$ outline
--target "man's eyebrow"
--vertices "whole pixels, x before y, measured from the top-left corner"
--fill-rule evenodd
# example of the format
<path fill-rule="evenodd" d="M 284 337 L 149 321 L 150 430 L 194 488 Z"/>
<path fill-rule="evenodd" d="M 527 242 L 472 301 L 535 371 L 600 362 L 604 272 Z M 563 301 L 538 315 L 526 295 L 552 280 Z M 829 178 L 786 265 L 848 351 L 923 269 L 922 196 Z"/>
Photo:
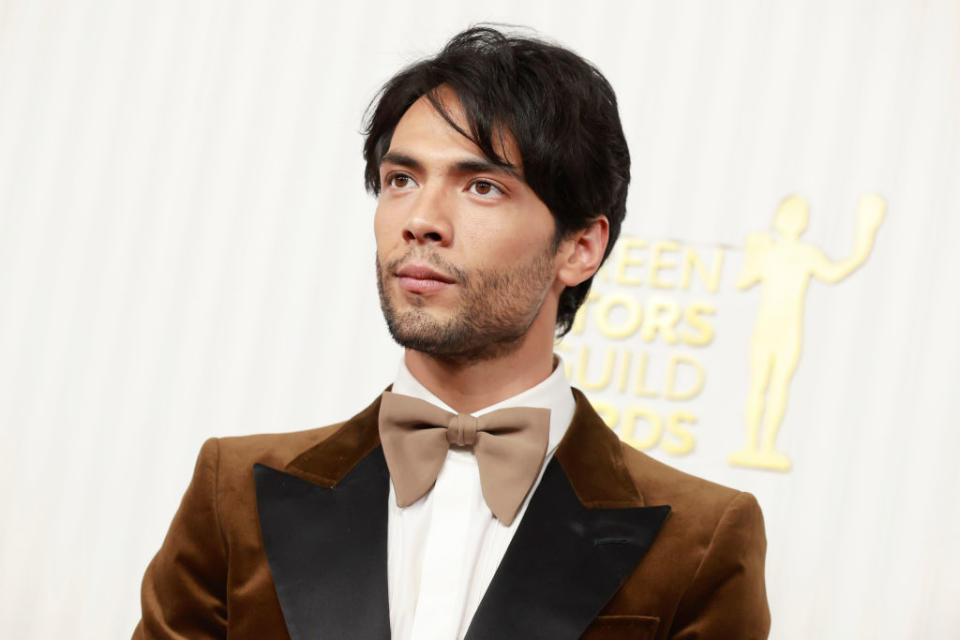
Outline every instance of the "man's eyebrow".
<path fill-rule="evenodd" d="M 416 170 L 423 170 L 423 165 L 418 160 L 406 154 L 394 152 L 387 152 L 381 159 L 381 165 L 384 163 L 389 163 L 410 168 Z"/>
<path fill-rule="evenodd" d="M 522 181 L 523 178 L 518 169 L 512 164 L 501 165 L 485 160 L 461 160 L 454 163 L 451 168 L 452 172 L 461 174 L 484 173 L 505 174 Z M 423 164 L 412 156 L 398 152 L 388 152 L 381 158 L 381 164 L 388 163 L 420 171 L 424 170 Z"/>
<path fill-rule="evenodd" d="M 519 180 L 523 180 L 522 176 L 515 166 L 511 164 L 500 165 L 488 161 L 474 160 L 464 160 L 455 163 L 453 167 L 454 172 L 467 174 L 472 173 L 485 173 L 506 174 Z"/>

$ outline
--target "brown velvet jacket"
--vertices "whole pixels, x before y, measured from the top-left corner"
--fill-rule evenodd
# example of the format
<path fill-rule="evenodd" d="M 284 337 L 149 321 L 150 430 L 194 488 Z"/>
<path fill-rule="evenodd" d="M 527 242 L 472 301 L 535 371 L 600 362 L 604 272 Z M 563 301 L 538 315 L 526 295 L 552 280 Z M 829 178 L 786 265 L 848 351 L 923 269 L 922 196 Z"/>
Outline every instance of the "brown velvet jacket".
<path fill-rule="evenodd" d="M 677 471 L 621 443 L 578 390 L 575 417 L 549 465 L 468 630 L 467 640 L 720 639 L 743 640 L 767 638 L 770 620 L 764 581 L 765 538 L 762 514 L 754 497 Z M 132 635 L 136 639 L 317 639 L 386 640 L 389 636 L 386 559 L 388 477 L 377 433 L 378 400 L 345 423 L 301 432 L 208 440 L 202 447 L 193 477 L 162 546 L 147 569 L 142 586 L 142 619 Z"/>

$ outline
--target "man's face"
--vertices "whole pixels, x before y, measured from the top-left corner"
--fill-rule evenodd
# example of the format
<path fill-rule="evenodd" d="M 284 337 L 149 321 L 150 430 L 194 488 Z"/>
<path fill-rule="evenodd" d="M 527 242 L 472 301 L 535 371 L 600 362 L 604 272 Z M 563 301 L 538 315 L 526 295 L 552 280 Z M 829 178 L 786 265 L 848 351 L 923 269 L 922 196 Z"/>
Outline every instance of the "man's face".
<path fill-rule="evenodd" d="M 397 125 L 380 168 L 381 192 L 375 218 L 378 286 L 382 307 L 391 334 L 402 346 L 439 357 L 473 360 L 490 358 L 510 351 L 529 330 L 556 280 L 553 217 L 546 206 L 520 177 L 519 155 L 512 137 L 506 134 L 498 153 L 516 167 L 515 173 L 492 165 L 475 144 L 452 128 L 424 97 L 409 108 Z M 465 122 L 454 93 L 441 90 L 442 102 L 459 126 Z"/>

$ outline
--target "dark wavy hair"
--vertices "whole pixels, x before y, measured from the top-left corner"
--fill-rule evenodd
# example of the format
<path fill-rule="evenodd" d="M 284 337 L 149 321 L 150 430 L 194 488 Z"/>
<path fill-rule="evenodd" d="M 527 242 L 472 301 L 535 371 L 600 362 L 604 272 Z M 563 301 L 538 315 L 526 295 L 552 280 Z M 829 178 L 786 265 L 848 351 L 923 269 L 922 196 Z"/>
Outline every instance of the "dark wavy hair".
<path fill-rule="evenodd" d="M 621 230 L 630 175 L 630 156 L 620 121 L 614 89 L 596 67 L 568 49 L 530 37 L 505 34 L 490 26 L 476 26 L 454 36 L 437 56 L 411 64 L 385 83 L 367 110 L 364 132 L 365 183 L 368 192 L 380 196 L 379 165 L 389 146 L 394 129 L 405 112 L 420 96 L 426 96 L 441 115 L 457 130 L 476 144 L 489 161 L 502 167 L 509 164 L 495 152 L 495 141 L 505 129 L 511 133 L 519 149 L 523 179 L 550 210 L 555 222 L 554 251 L 567 234 L 586 228 L 600 214 L 609 220 L 609 240 L 603 260 L 608 256 Z M 565 288 L 560 297 L 556 321 L 558 337 L 566 334 L 593 281 L 592 277 L 577 286 Z M 441 85 L 451 88 L 458 97 L 467 121 L 467 131 L 455 124 L 436 94 Z"/>

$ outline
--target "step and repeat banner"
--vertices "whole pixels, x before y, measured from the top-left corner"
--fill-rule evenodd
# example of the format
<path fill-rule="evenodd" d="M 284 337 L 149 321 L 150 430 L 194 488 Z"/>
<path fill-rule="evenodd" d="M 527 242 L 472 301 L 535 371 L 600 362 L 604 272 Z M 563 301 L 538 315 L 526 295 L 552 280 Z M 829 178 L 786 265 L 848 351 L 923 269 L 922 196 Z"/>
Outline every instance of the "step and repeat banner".
<path fill-rule="evenodd" d="M 960 624 L 960 390 L 960 4 L 957 0 L 487 3 L 483 8 L 436 1 L 327 3 L 218 0 L 112 1 L 8 0 L 0 3 L 0 481 L 0 623 L 10 638 L 127 638 L 138 620 L 141 573 L 162 541 L 206 437 L 307 429 L 347 418 L 371 401 L 392 379 L 401 356 L 382 323 L 374 279 L 373 199 L 362 191 L 362 116 L 379 85 L 403 65 L 436 51 L 452 34 L 478 21 L 524 25 L 594 61 L 615 87 L 634 162 L 624 229 L 570 333 L 556 347 L 567 373 L 621 438 L 669 465 L 756 494 L 764 512 L 768 537 L 767 580 L 775 640 L 954 637 Z"/>

